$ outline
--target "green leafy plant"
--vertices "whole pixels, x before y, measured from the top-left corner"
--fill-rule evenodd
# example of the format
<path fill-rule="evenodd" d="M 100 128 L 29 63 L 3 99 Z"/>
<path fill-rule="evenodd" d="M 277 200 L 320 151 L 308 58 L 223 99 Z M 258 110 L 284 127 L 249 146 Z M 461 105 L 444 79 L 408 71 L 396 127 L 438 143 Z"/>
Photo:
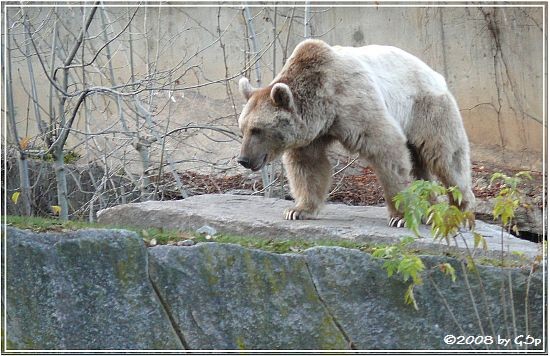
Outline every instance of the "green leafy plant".
<path fill-rule="evenodd" d="M 528 207 L 528 205 L 522 202 L 524 196 L 517 186 L 525 179 L 531 180 L 532 178 L 529 172 L 523 171 L 517 173 L 512 177 L 506 175 L 498 172 L 493 174 L 490 181 L 490 186 L 497 181 L 503 185 L 496 197 L 493 212 L 493 216 L 495 220 L 500 220 L 503 227 L 507 227 L 508 231 L 513 230 L 518 234 L 518 229 L 516 225 L 512 225 L 516 210 L 521 206 Z"/>
<path fill-rule="evenodd" d="M 462 268 L 475 272 L 479 282 L 481 290 L 484 290 L 474 257 L 475 251 L 480 248 L 487 251 L 487 243 L 484 237 L 475 230 L 475 218 L 473 212 L 461 210 L 442 197 L 448 196 L 450 200 L 460 206 L 462 199 L 462 193 L 455 187 L 446 188 L 435 182 L 420 180 L 414 182 L 406 189 L 394 197 L 395 207 L 403 211 L 405 224 L 416 236 L 420 236 L 419 227 L 422 222 L 430 226 L 430 232 L 433 238 L 437 240 L 445 239 L 447 243 L 461 237 L 466 247 L 466 254 L 462 260 Z M 389 277 L 395 274 L 400 274 L 405 282 L 411 281 L 405 293 L 405 302 L 418 309 L 417 303 L 414 296 L 414 287 L 422 284 L 421 273 L 426 269 L 420 258 L 408 250 L 408 246 L 414 241 L 414 237 L 407 237 L 398 244 L 374 248 L 373 257 L 385 259 L 383 267 L 387 272 Z M 499 172 L 492 175 L 490 185 L 499 180 L 504 187 L 497 193 L 493 214 L 495 220 L 500 220 L 502 228 L 502 235 L 506 227 L 517 231 L 517 227 L 511 227 L 518 206 L 528 206 L 523 203 L 522 196 L 519 186 L 523 179 L 531 179 L 529 172 L 520 172 L 511 177 Z M 450 263 L 441 263 L 433 268 L 445 274 L 454 282 L 456 278 L 456 271 Z M 473 250 L 469 248 L 463 233 L 464 229 L 469 230 L 473 236 Z M 504 266 L 503 259 L 500 264 Z M 486 296 L 483 296 L 485 302 Z"/>
<path fill-rule="evenodd" d="M 475 221 L 473 212 L 467 211 L 462 211 L 456 206 L 448 203 L 447 201 L 437 202 L 441 196 L 450 196 L 456 202 L 460 204 L 462 200 L 462 193 L 455 187 L 446 188 L 435 182 L 419 180 L 412 183 L 410 187 L 395 196 L 393 200 L 397 209 L 403 208 L 405 222 L 405 226 L 412 230 L 419 237 L 418 226 L 424 221 L 431 226 L 431 233 L 434 238 L 439 239 L 446 239 L 449 243 L 449 238 L 457 234 L 461 227 L 468 227 L 473 230 Z"/>
<path fill-rule="evenodd" d="M 407 227 L 413 231 L 417 236 L 419 235 L 418 226 L 421 224 L 422 220 L 428 217 L 427 213 L 431 205 L 431 201 L 436 196 L 442 195 L 446 193 L 446 189 L 435 182 L 420 180 L 414 182 L 406 189 L 393 198 L 394 202 L 397 209 L 403 208 L 405 222 Z"/>
<path fill-rule="evenodd" d="M 421 272 L 426 268 L 420 257 L 408 251 L 408 246 L 414 241 L 414 237 L 405 237 L 400 242 L 400 243 L 388 246 L 378 246 L 373 249 L 373 257 L 377 258 L 384 259 L 383 268 L 387 271 L 388 277 L 398 274 L 402 276 L 404 282 L 410 281 L 410 283 L 405 294 L 405 302 L 412 305 L 416 309 L 418 310 L 418 306 L 414 294 L 414 287 L 422 284 Z"/>
<path fill-rule="evenodd" d="M 436 239 L 444 239 L 448 242 L 458 234 L 461 227 L 468 227 L 473 230 L 475 220 L 472 212 L 462 211 L 456 206 L 445 201 L 437 202 L 441 196 L 449 196 L 459 205 L 462 200 L 462 193 L 455 187 L 446 188 L 435 182 L 420 180 L 414 182 L 406 189 L 393 198 L 397 209 L 402 208 L 405 221 L 405 226 L 412 230 L 416 236 L 420 236 L 419 227 L 421 223 L 425 222 L 430 225 L 432 236 Z M 373 253 L 373 257 L 386 259 L 382 267 L 387 271 L 389 277 L 396 273 L 400 274 L 405 282 L 411 281 L 405 293 L 405 302 L 418 310 L 418 306 L 414 294 L 414 288 L 422 283 L 421 273 L 425 270 L 425 266 L 420 258 L 415 254 L 407 251 L 407 247 L 414 241 L 414 237 L 407 237 L 398 244 L 376 248 Z M 456 279 L 455 269 L 448 263 L 443 263 L 438 266 L 440 271 L 449 276 L 454 283 Z M 487 246 L 482 236 L 478 234 L 476 246 L 480 244 Z"/>

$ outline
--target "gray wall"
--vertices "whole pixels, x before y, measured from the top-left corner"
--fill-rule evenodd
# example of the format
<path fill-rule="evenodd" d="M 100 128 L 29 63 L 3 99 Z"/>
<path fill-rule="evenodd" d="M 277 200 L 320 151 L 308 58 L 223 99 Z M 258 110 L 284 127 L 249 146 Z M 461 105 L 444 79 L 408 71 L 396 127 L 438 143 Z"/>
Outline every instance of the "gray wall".
<path fill-rule="evenodd" d="M 541 170 L 543 143 L 543 7 L 465 7 L 461 6 L 441 7 L 360 7 L 311 7 L 311 34 L 332 44 L 356 46 L 375 44 L 393 45 L 404 49 L 419 57 L 445 76 L 452 91 L 456 95 L 473 148 L 473 158 Z M 237 80 L 242 69 L 256 81 L 255 68 L 245 55 L 252 43 L 246 39 L 246 25 L 241 7 L 173 7 L 163 8 L 159 15 L 157 7 L 141 8 L 132 22 L 133 44 L 136 76 L 143 76 L 146 71 L 147 48 L 151 62 L 158 55 L 157 70 L 166 70 L 180 64 L 173 76 L 183 75 L 175 88 L 184 88 L 225 78 L 227 72 L 231 78 L 228 88 L 224 82 L 195 88 L 176 95 L 177 102 L 171 112 L 159 111 L 156 117 L 162 125 L 170 115 L 172 128 L 191 122 L 218 121 L 236 130 L 235 115 L 229 95 L 233 94 L 237 113 L 244 102 L 237 93 Z M 304 8 L 279 7 L 276 21 L 279 34 L 276 47 L 275 71 L 280 70 L 283 61 L 303 37 Z M 259 51 L 263 53 L 259 61 L 264 86 L 273 78 L 273 48 L 269 46 L 273 38 L 274 7 L 252 7 L 253 23 L 257 37 Z M 21 126 L 35 134 L 33 110 L 27 110 L 28 102 L 27 64 L 20 55 L 14 61 L 14 82 L 18 117 Z M 119 84 L 130 80 L 128 67 L 129 36 L 125 33 L 111 45 L 113 67 Z M 62 8 L 64 27 L 60 27 L 61 43 L 69 44 L 75 35 L 82 22 L 82 16 L 79 8 Z M 205 157 L 231 157 L 239 147 L 237 142 L 220 144 L 198 137 L 193 145 L 204 147 Z M 132 9 L 111 7 L 107 9 L 110 38 L 119 32 Z M 92 127 L 98 130 L 117 121 L 116 112 L 100 110 L 101 104 L 95 104 L 98 108 Z M 109 80 L 98 72 L 106 73 L 107 61 L 102 53 L 98 58 L 97 73 L 87 77 L 97 85 L 109 85 Z M 43 73 L 39 85 L 40 101 L 47 107 L 49 85 Z M 197 154 L 192 147 L 181 148 L 176 141 L 167 144 L 181 156 Z M 28 9 L 37 26 L 47 15 L 48 8 L 39 9 Z M 90 42 L 95 41 L 103 28 L 99 16 L 90 29 Z M 218 26 L 226 53 L 226 62 L 218 40 Z M 23 43 L 22 30 L 12 31 L 16 39 Z M 34 69 L 40 76 L 40 66 L 34 57 Z M 76 127 L 85 130 L 84 120 L 79 120 Z M 14 19 L 18 9 L 13 8 L 11 14 Z"/>

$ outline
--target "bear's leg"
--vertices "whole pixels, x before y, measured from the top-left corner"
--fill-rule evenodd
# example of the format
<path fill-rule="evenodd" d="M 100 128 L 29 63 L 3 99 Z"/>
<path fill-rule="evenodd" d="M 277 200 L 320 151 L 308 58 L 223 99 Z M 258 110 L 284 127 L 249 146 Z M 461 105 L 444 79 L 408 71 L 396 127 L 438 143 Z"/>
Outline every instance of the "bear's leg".
<path fill-rule="evenodd" d="M 316 217 L 322 206 L 326 198 L 331 183 L 332 173 L 332 168 L 326 152 L 327 145 L 330 143 L 325 140 L 317 140 L 308 146 L 287 151 L 283 156 L 283 161 L 290 187 L 291 193 L 295 200 L 295 206 L 284 211 L 284 218 L 287 220 L 297 220 L 312 219 Z"/>
<path fill-rule="evenodd" d="M 450 197 L 450 202 L 464 210 L 471 208 L 475 201 L 474 195 L 471 188 L 471 171 L 468 139 L 462 123 L 461 116 L 455 99 L 449 94 L 434 96 L 427 96 L 416 102 L 413 111 L 414 120 L 418 124 L 412 128 L 408 135 L 417 151 L 421 161 L 425 163 L 430 172 L 438 177 L 446 187 L 455 186 L 463 193 L 461 205 Z"/>
<path fill-rule="evenodd" d="M 407 146 L 410 150 L 412 162 L 412 169 L 411 176 L 416 180 L 433 181 L 434 177 L 431 173 L 429 167 L 423 158 L 419 149 L 415 146 L 409 143 L 408 142 Z M 438 203 L 436 198 L 433 194 L 429 200 L 432 205 Z M 426 218 L 428 219 L 423 219 L 423 223 L 430 224 L 430 218 Z"/>
<path fill-rule="evenodd" d="M 454 200 L 449 193 L 449 199 L 450 203 L 458 207 L 463 211 L 472 208 L 475 202 L 475 197 L 472 191 L 471 182 L 471 172 L 469 158 L 469 154 L 467 153 L 467 149 L 459 148 L 451 152 L 445 152 L 441 155 L 439 160 L 435 161 L 434 170 L 435 173 L 446 187 L 456 186 L 462 193 L 462 200 L 460 204 Z"/>
<path fill-rule="evenodd" d="M 462 192 L 462 201 L 459 205 L 449 193 L 449 202 L 462 210 L 466 210 L 472 207 L 475 201 L 475 197 L 472 191 L 471 182 L 471 171 L 469 157 L 469 151 L 467 145 L 467 140 L 462 141 L 454 139 L 449 142 L 444 142 L 433 136 L 430 141 L 430 145 L 424 143 L 419 151 L 421 156 L 420 160 L 424 166 L 423 168 L 429 177 L 431 172 L 440 180 L 445 187 L 455 186 Z M 421 176 L 420 172 L 416 177 Z"/>
<path fill-rule="evenodd" d="M 410 183 L 411 163 L 410 155 L 405 140 L 398 134 L 385 133 L 384 137 L 379 137 L 375 140 L 371 138 L 368 146 L 377 148 L 373 152 L 369 152 L 364 156 L 371 164 L 384 191 L 384 195 L 389 215 L 388 225 L 391 227 L 404 227 L 405 223 L 402 212 L 397 210 L 392 199 Z M 382 149 L 383 151 L 375 152 Z"/>
<path fill-rule="evenodd" d="M 415 146 L 409 143 L 407 145 L 411 155 L 412 165 L 412 169 L 411 173 L 412 177 L 416 180 L 420 180 L 431 181 L 433 180 L 433 176 L 432 176 L 428 167 L 420 154 L 419 149 Z"/>

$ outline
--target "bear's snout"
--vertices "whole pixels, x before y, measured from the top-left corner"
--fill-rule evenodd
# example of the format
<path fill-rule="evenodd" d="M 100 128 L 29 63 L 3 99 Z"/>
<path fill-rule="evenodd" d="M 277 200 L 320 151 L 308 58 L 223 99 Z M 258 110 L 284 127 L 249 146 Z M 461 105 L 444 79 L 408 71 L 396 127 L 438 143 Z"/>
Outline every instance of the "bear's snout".
<path fill-rule="evenodd" d="M 246 156 L 241 156 L 237 158 L 237 162 L 247 169 L 251 169 L 253 171 L 257 171 L 261 169 L 267 162 L 268 158 L 267 154 L 262 155 L 264 156 L 250 158 Z"/>
<path fill-rule="evenodd" d="M 245 168 L 250 169 L 251 167 L 250 159 L 248 157 L 244 157 L 240 156 L 242 157 L 237 158 L 237 162 L 243 166 Z"/>

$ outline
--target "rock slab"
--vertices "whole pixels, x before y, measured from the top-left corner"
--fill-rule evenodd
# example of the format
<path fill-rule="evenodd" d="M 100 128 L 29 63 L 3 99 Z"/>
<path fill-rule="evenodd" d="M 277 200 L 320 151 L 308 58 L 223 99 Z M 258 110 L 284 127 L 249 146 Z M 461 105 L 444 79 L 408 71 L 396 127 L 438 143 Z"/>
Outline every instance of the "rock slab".
<path fill-rule="evenodd" d="M 170 307 L 173 317 L 190 349 L 349 349 L 349 344 L 318 296 L 307 268 L 304 256 L 294 255 L 278 255 L 257 250 L 252 250 L 229 244 L 206 243 L 186 248 L 159 246 L 150 249 L 150 270 L 152 280 L 163 299 Z"/>
<path fill-rule="evenodd" d="M 479 280 L 474 272 L 464 273 L 460 262 L 454 259 L 430 256 L 422 257 L 427 270 L 422 274 L 423 284 L 415 287 L 414 292 L 418 310 L 404 303 L 404 295 L 408 286 L 397 274 L 388 279 L 382 261 L 362 252 L 338 247 L 315 247 L 305 251 L 306 259 L 319 295 L 325 302 L 331 313 L 339 323 L 351 342 L 359 349 L 374 350 L 419 350 L 498 349 L 500 345 L 483 343 L 468 345 L 445 344 L 444 339 L 445 335 L 464 336 L 490 335 L 495 339 L 497 334 L 510 339 L 513 335 L 530 334 L 542 339 L 544 306 L 542 274 L 538 273 L 529 277 L 529 271 L 517 269 L 503 269 L 485 266 L 479 267 Z M 437 268 L 443 263 L 450 263 L 456 270 L 456 282 L 452 281 Z M 525 301 L 528 305 L 527 319 L 525 313 Z M 528 295 L 526 286 L 528 280 L 530 286 Z"/>
<path fill-rule="evenodd" d="M 36 233 L 7 227 L 6 277 L 7 343 L 8 349 L 57 349 L 68 350 L 87 349 L 91 350 L 126 349 L 182 349 L 183 346 L 150 283 L 147 272 L 147 252 L 141 239 L 134 233 L 122 230 L 84 230 L 62 233 Z"/>
<path fill-rule="evenodd" d="M 134 233 L 121 230 L 86 230 L 58 233 L 36 233 L 7 227 L 6 271 L 7 349 L 110 350 L 155 349 L 279 349 L 443 350 L 474 349 L 546 349 L 543 344 L 522 346 L 511 344 L 506 348 L 496 344 L 450 345 L 444 342 L 446 335 L 485 336 L 513 338 L 518 334 L 542 339 L 545 307 L 543 274 L 539 271 L 532 273 L 527 269 L 506 269 L 479 265 L 477 273 L 463 269 L 463 262 L 448 257 L 422 256 L 426 269 L 422 274 L 423 284 L 414 288 L 419 310 L 403 302 L 408 285 L 398 275 L 388 276 L 382 261 L 358 250 L 335 247 L 314 247 L 301 254 L 275 254 L 230 244 L 202 243 L 192 246 L 158 246 L 148 249 Z M 457 270 L 455 283 L 440 271 L 440 263 L 450 263 Z"/>
<path fill-rule="evenodd" d="M 153 201 L 121 205 L 97 212 L 99 221 L 104 224 L 137 226 L 146 228 L 153 227 L 178 230 L 195 230 L 205 225 L 213 226 L 220 233 L 269 238 L 334 239 L 354 240 L 364 242 L 388 244 L 398 242 L 402 237 L 414 235 L 410 230 L 403 228 L 391 228 L 387 226 L 387 216 L 385 207 L 351 206 L 340 204 L 327 204 L 317 220 L 287 221 L 282 218 L 284 209 L 292 206 L 293 202 L 279 199 L 250 196 L 218 194 L 192 196 L 183 200 L 171 201 Z M 540 245 L 520 239 L 506 233 L 502 233 L 499 227 L 476 220 L 476 231 L 486 238 L 488 248 L 487 252 L 479 251 L 493 257 L 500 257 L 502 249 L 513 256 L 518 252 L 530 257 L 540 254 Z M 427 226 L 421 226 L 420 231 L 423 238 L 416 239 L 415 246 L 422 251 L 433 253 L 447 252 L 450 248 L 445 242 L 432 239 Z M 469 248 L 473 247 L 473 236 L 468 232 L 463 232 Z M 466 249 L 462 239 L 457 239 L 458 249 Z"/>

